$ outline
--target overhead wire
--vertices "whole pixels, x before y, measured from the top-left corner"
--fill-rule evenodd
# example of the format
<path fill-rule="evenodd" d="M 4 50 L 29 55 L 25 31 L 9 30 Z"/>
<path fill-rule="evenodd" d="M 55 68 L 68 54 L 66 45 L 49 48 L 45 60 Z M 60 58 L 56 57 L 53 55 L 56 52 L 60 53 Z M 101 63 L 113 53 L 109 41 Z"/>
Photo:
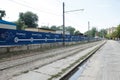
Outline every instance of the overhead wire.
<path fill-rule="evenodd" d="M 37 8 L 32 7 L 28 5 L 18 2 L 14 0 L 7 0 L 12 2 L 20 5 L 34 10 L 44 13 L 57 16 L 61 16 L 63 15 L 59 15 L 51 12 L 41 10 Z M 28 4 L 26 1 L 24 2 Z"/>
<path fill-rule="evenodd" d="M 26 3 L 26 4 L 21 3 L 14 0 L 7 0 L 12 2 L 14 2 L 12 3 L 19 4 L 20 5 L 31 9 L 36 10 L 40 12 L 52 15 L 58 16 L 62 16 L 63 15 L 58 15 L 54 13 L 44 11 L 37 8 L 32 7 L 27 4 L 31 4 L 23 0 L 20 0 Z M 72 22 L 73 24 L 77 24 L 76 23 L 72 21 L 71 21 L 70 17 L 69 19 L 66 20 L 71 23 Z M 60 1 L 58 1 L 58 3 L 63 3 Z"/>

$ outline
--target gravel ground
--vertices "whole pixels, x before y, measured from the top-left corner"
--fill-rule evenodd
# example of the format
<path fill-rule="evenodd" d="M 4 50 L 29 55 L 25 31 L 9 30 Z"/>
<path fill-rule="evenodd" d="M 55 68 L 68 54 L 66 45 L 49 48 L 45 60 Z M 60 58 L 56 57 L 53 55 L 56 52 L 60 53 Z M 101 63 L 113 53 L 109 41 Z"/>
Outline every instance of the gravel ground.
<path fill-rule="evenodd" d="M 37 52 L 33 53 L 37 55 L 30 55 L 28 53 L 28 56 L 24 57 L 19 56 L 21 57 L 16 56 L 14 56 L 18 58 L 19 59 L 14 58 L 10 58 L 10 60 L 8 57 L 7 61 L 0 62 L 0 80 L 7 80 L 16 75 L 18 75 L 26 72 L 32 70 L 36 69 L 42 66 L 53 62 L 60 59 L 73 55 L 87 48 L 97 45 L 97 44 L 101 42 L 99 41 L 100 42 L 96 42 L 85 44 L 75 46 L 60 48 L 50 50 L 42 52 Z"/>

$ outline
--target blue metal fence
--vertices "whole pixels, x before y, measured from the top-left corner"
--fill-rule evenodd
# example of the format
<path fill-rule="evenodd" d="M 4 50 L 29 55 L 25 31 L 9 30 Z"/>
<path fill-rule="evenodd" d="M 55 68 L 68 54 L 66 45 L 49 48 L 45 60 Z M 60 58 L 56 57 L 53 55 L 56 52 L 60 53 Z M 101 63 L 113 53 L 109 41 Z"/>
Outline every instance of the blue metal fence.
<path fill-rule="evenodd" d="M 0 28 L 0 46 L 7 45 L 20 45 L 33 44 L 37 44 L 48 43 L 63 42 L 63 38 L 62 34 L 44 33 L 46 32 L 36 32 L 28 31 L 18 30 L 4 29 Z M 81 36 L 66 35 L 65 36 L 65 42 L 75 42 L 80 41 L 87 40 L 87 37 L 81 35 Z"/>

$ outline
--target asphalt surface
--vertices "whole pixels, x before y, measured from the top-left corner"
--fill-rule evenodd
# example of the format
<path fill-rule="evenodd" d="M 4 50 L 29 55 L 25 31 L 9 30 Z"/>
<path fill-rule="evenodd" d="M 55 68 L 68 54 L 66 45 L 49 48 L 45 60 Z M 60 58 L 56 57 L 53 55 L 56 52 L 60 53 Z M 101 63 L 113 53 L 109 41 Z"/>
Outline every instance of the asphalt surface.
<path fill-rule="evenodd" d="M 94 56 L 93 54 L 93 57 L 87 62 L 86 66 L 83 71 L 80 75 L 78 79 L 75 80 L 120 80 L 120 45 L 119 41 L 117 41 L 109 40 L 99 51 L 98 50 Z"/>

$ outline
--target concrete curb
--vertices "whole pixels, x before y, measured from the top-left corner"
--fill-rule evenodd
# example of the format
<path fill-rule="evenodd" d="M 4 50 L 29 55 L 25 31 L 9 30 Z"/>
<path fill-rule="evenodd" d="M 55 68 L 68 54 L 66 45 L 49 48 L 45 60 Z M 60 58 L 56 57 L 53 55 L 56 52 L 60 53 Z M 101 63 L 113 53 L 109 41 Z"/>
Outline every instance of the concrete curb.
<path fill-rule="evenodd" d="M 95 52 L 99 50 L 106 42 L 105 40 L 103 43 L 99 45 L 91 51 L 86 54 L 88 55 L 84 57 L 81 61 L 76 64 L 74 64 L 76 65 L 72 67 L 58 78 L 52 80 L 67 80 L 65 77 L 69 76 L 67 75 L 71 75 L 71 74 L 75 68 L 76 68 L 81 65 L 87 60 L 94 54 L 95 54 Z"/>

